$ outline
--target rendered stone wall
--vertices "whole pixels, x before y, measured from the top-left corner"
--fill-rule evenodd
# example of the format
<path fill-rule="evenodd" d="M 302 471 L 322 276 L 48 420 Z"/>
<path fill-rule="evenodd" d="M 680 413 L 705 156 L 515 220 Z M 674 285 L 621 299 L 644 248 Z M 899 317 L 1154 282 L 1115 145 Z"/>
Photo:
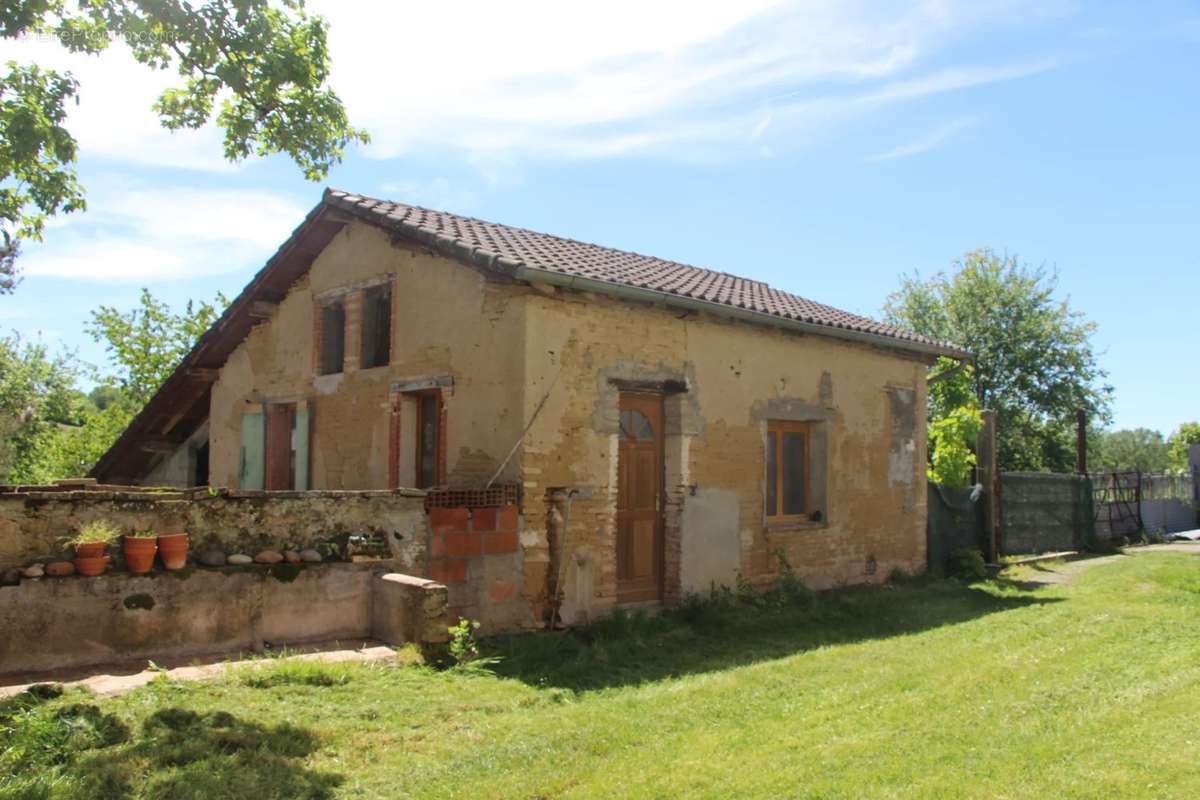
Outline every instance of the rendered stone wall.
<path fill-rule="evenodd" d="M 154 573 L 142 577 L 114 571 L 95 578 L 74 577 L 25 580 L 18 586 L 0 586 L 0 674 L 39 671 L 147 658 L 169 658 L 237 651 L 262 650 L 264 646 L 375 638 L 391 643 L 443 641 L 446 637 L 446 588 L 431 581 L 385 573 L 375 564 L 324 563 L 299 566 L 288 565 L 191 569 L 178 573 Z"/>
<path fill-rule="evenodd" d="M 311 414 L 310 489 L 380 489 L 388 487 L 390 390 L 392 383 L 426 377 L 453 376 L 454 384 L 445 394 L 448 480 L 452 486 L 479 486 L 489 479 L 521 433 L 523 305 L 517 300 L 526 289 L 486 280 L 479 272 L 417 247 L 396 243 L 376 227 L 353 222 L 337 235 L 315 260 L 309 273 L 292 288 L 269 319 L 258 325 L 228 359 L 213 387 L 210 411 L 210 472 L 212 485 L 238 487 L 241 414 L 248 403 L 308 401 Z M 368 369 L 360 369 L 360 290 L 386 280 L 392 282 L 393 316 L 390 364 Z M 340 374 L 317 376 L 314 362 L 316 305 L 334 297 L 346 304 L 345 370 Z M 399 432 L 401 457 L 398 486 L 415 486 L 415 408 L 405 408 Z M 514 481 L 518 465 L 513 461 L 500 478 Z"/>
<path fill-rule="evenodd" d="M 426 566 L 428 537 L 422 492 L 408 490 L 353 492 L 209 492 L 204 489 L 185 492 L 109 491 L 75 491 L 0 493 L 0 570 L 70 555 L 65 543 L 83 523 L 106 518 L 124 529 L 189 532 L 193 554 L 208 548 L 252 554 L 264 549 L 340 548 L 352 534 L 368 534 L 384 541 L 398 571 L 423 575 Z M 120 567 L 120 545 L 109 548 Z"/>
<path fill-rule="evenodd" d="M 885 579 L 893 568 L 920 572 L 926 564 L 925 362 L 895 351 L 830 339 L 584 293 L 561 291 L 526 298 L 525 415 L 530 418 L 545 396 L 545 403 L 519 454 L 525 493 L 523 539 L 526 593 L 535 607 L 548 605 L 546 590 L 558 572 L 558 546 L 549 535 L 554 493 L 575 488 L 566 535 L 562 618 L 577 623 L 607 613 L 616 602 L 615 530 L 618 402 L 621 385 L 672 385 L 665 399 L 665 602 L 741 575 L 764 585 L 779 573 L 781 551 L 801 578 L 816 588 Z M 821 522 L 773 525 L 764 517 L 765 429 L 771 419 L 812 422 L 812 469 L 822 513 Z"/>

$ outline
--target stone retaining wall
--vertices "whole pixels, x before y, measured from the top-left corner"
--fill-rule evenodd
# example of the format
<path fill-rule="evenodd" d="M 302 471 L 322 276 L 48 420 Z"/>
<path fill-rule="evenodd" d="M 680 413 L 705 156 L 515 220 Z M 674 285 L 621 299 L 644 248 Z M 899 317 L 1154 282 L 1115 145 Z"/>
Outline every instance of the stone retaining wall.
<path fill-rule="evenodd" d="M 73 577 L 24 580 L 17 586 L 0 586 L 0 675 L 39 671 L 141 659 L 164 658 L 248 650 L 306 642 L 374 638 L 390 643 L 445 641 L 448 623 L 445 587 L 429 580 L 384 572 L 378 564 L 325 563 L 321 564 L 201 568 L 142 576 L 113 572 L 94 578 Z"/>

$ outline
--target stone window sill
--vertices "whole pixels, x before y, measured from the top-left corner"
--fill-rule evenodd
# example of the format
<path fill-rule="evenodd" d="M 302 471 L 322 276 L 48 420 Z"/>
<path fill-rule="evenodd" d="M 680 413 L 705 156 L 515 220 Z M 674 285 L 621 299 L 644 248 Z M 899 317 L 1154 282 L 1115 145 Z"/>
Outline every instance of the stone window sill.
<path fill-rule="evenodd" d="M 829 523 L 826 521 L 817 522 L 805 520 L 786 520 L 788 521 L 770 522 L 764 522 L 764 529 L 768 531 L 777 532 L 815 530 L 823 530 L 829 528 Z"/>

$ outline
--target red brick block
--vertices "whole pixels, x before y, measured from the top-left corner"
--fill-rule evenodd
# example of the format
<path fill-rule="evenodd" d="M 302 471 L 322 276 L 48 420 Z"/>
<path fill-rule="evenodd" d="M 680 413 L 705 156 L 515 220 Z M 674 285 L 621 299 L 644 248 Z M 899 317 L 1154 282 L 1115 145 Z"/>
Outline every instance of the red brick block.
<path fill-rule="evenodd" d="M 447 555 L 454 557 L 471 557 L 480 555 L 482 551 L 482 535 L 478 533 L 465 532 L 461 533 L 451 533 L 445 534 Z"/>
<path fill-rule="evenodd" d="M 429 525 L 434 532 L 457 531 L 467 531 L 469 516 L 469 510 L 464 507 L 447 508 L 436 507 L 429 509 Z"/>
<path fill-rule="evenodd" d="M 441 583 L 457 583 L 466 580 L 467 564 L 466 559 L 452 559 L 440 559 L 431 561 L 429 571 L 431 579 Z"/>
<path fill-rule="evenodd" d="M 497 524 L 497 514 L 498 508 L 477 508 L 472 511 L 472 530 L 483 532 L 496 530 Z"/>
<path fill-rule="evenodd" d="M 511 601 L 517 597 L 517 587 L 515 583 L 510 581 L 495 581 L 489 587 L 489 597 L 492 602 L 497 604 Z"/>
<path fill-rule="evenodd" d="M 500 554 L 517 552 L 519 545 L 519 537 L 515 531 L 497 531 L 483 535 L 484 554 Z"/>
<path fill-rule="evenodd" d="M 519 527 L 519 510 L 517 506 L 513 505 L 509 505 L 499 508 L 496 527 L 500 530 L 516 531 Z"/>
<path fill-rule="evenodd" d="M 442 533 L 434 533 L 431 538 L 429 555 L 434 558 L 439 558 L 447 555 L 447 543 L 446 534 Z"/>

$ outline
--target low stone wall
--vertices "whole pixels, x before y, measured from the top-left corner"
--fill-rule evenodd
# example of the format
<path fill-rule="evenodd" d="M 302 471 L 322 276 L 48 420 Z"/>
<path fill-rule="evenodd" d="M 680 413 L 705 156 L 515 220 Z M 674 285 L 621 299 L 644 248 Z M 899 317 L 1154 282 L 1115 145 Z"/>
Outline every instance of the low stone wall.
<path fill-rule="evenodd" d="M 190 533 L 192 554 L 212 548 L 252 555 L 261 550 L 314 548 L 340 559 L 348 558 L 347 543 L 352 535 L 366 536 L 382 543 L 400 572 L 426 574 L 428 534 L 423 503 L 424 493 L 416 490 L 364 491 L 248 492 L 203 489 L 186 491 L 91 490 L 69 491 L 32 487 L 0 493 L 0 572 L 34 562 L 70 558 L 70 548 L 65 545 L 81 525 L 96 519 L 108 519 L 124 529 Z M 120 568 L 119 543 L 109 549 Z"/>
<path fill-rule="evenodd" d="M 445 641 L 448 621 L 446 588 L 430 580 L 388 573 L 378 564 L 328 563 L 320 564 L 201 568 L 142 576 L 111 572 L 99 577 L 39 578 L 0 588 L 0 674 L 31 672 L 145 658 L 164 658 L 244 650 L 260 650 L 267 642 L 276 646 L 316 641 L 374 638 L 391 643 Z"/>

